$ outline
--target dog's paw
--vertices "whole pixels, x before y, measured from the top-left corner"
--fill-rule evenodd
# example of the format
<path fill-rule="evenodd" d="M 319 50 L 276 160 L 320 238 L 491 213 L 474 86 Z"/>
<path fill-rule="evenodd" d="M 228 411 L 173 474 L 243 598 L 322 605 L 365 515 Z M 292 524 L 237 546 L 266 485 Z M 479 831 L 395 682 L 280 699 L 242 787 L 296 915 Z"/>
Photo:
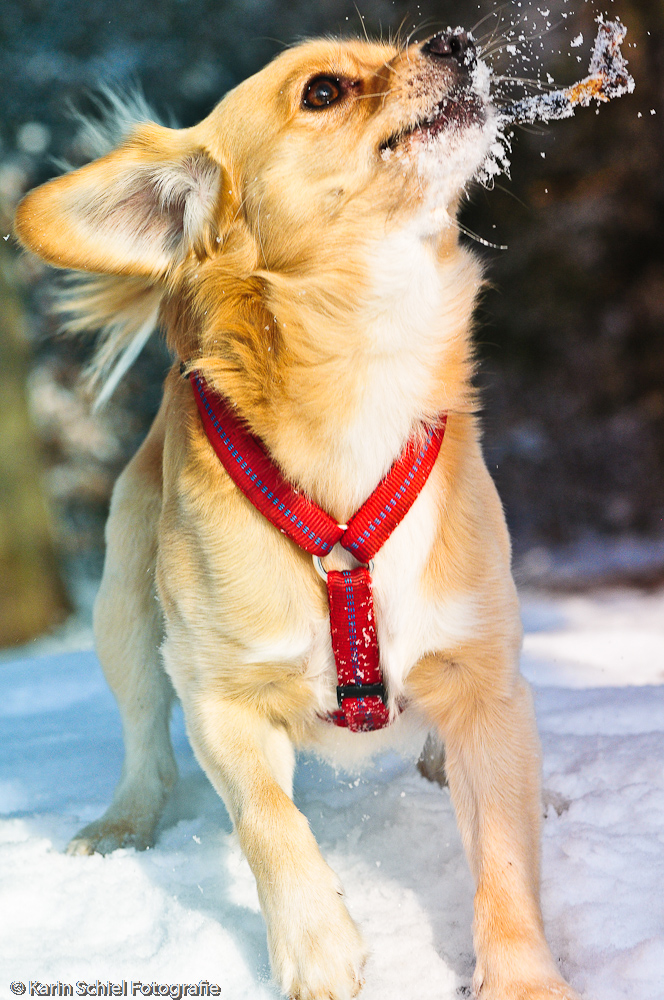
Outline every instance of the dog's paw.
<path fill-rule="evenodd" d="M 67 845 L 66 853 L 73 856 L 90 855 L 97 853 L 104 855 L 111 853 L 120 848 L 133 848 L 137 850 L 144 850 L 154 845 L 154 830 L 127 820 L 107 820 L 103 817 L 81 829 Z"/>
<path fill-rule="evenodd" d="M 561 978 L 555 977 L 539 983 L 514 983 L 491 986 L 487 983 L 475 984 L 474 993 L 477 1000 L 581 1000 L 578 994 Z"/>
<path fill-rule="evenodd" d="M 366 949 L 359 931 L 349 914 L 338 891 L 334 888 L 331 893 L 317 894 L 299 906 L 294 898 L 286 913 L 272 922 L 268 934 L 273 973 L 274 977 L 290 1000 L 351 1000 L 359 994 L 363 984 L 362 971 L 366 958 Z"/>

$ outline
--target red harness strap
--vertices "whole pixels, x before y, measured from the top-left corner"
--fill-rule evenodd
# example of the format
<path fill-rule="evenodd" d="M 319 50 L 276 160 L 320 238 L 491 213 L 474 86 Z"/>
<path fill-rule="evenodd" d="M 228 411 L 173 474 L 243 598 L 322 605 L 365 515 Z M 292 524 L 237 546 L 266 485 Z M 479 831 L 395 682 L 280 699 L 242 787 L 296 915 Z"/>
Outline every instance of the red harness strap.
<path fill-rule="evenodd" d="M 442 415 L 438 424 L 411 438 L 384 478 L 346 525 L 340 525 L 287 481 L 270 457 L 261 441 L 247 429 L 230 402 L 209 388 L 202 377 L 192 372 L 194 393 L 206 434 L 226 471 L 252 504 L 272 523 L 314 557 L 326 556 L 337 542 L 364 564 L 352 570 L 326 572 L 319 566 L 326 579 L 330 609 L 331 640 L 337 669 L 339 710 L 330 714 L 330 720 L 355 732 L 384 728 L 390 721 L 387 699 L 380 666 L 369 563 L 412 505 L 425 483 L 438 455 L 445 432 L 446 415 Z"/>

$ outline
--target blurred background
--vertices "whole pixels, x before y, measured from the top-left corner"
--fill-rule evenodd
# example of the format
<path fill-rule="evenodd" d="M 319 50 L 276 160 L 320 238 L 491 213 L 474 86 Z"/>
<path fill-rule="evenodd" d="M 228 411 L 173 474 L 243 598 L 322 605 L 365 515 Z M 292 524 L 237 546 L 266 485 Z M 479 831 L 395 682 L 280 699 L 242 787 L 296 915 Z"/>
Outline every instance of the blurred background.
<path fill-rule="evenodd" d="M 0 647 L 24 643 L 68 620 L 87 621 L 103 561 L 103 528 L 113 481 L 146 432 L 156 410 L 169 358 L 155 337 L 105 408 L 95 415 L 78 379 L 93 343 L 57 337 L 57 323 L 48 310 L 55 273 L 21 252 L 10 235 L 13 209 L 25 190 L 59 172 L 58 161 L 85 162 L 85 141 L 70 108 L 96 116 L 95 87 L 141 88 L 162 120 L 189 126 L 206 114 L 225 92 L 287 45 L 312 34 L 411 33 L 419 39 L 449 25 L 469 27 L 494 50 L 495 74 L 515 78 L 515 92 L 529 91 L 537 80 L 567 84 L 585 76 L 598 13 L 619 16 L 629 29 L 624 51 L 636 81 L 636 92 L 600 110 L 582 110 L 571 120 L 515 131 L 510 179 L 502 176 L 491 191 L 475 188 L 461 216 L 467 239 L 485 261 L 490 284 L 479 309 L 477 331 L 487 459 L 503 499 L 514 541 L 517 578 L 523 583 L 565 589 L 626 582 L 650 588 L 664 582 L 664 32 L 662 0 L 606 0 L 606 5 L 575 0 L 535 4 L 382 0 L 305 2 L 296 0 L 3 0 L 0 10 L 0 92 L 3 98 L 0 143 L 0 527 Z"/>

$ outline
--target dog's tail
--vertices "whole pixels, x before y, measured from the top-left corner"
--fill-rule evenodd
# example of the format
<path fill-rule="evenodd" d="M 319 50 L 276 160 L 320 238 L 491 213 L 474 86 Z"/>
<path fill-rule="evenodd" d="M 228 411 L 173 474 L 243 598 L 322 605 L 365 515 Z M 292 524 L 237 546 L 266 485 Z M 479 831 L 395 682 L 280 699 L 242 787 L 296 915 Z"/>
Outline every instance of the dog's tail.
<path fill-rule="evenodd" d="M 157 327 L 164 286 L 157 282 L 135 276 L 84 274 L 69 271 L 58 285 L 54 297 L 54 310 L 60 318 L 62 331 L 66 334 L 96 333 L 96 343 L 93 355 L 83 374 L 84 381 L 95 398 L 95 410 L 106 403 Z M 71 113 L 79 126 L 75 144 L 83 160 L 91 160 L 105 155 L 116 147 L 130 134 L 137 124 L 160 121 L 139 89 L 127 93 L 102 86 L 97 93 L 89 97 L 95 114 L 87 115 L 72 108 Z M 72 170 L 72 164 L 61 161 L 58 165 L 64 170 Z"/>

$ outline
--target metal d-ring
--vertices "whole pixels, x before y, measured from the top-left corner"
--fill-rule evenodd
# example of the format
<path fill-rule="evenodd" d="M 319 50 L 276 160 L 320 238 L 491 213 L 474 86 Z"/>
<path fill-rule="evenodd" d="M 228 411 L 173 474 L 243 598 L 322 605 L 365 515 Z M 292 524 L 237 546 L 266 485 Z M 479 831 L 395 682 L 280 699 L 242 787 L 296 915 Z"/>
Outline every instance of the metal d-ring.
<path fill-rule="evenodd" d="M 327 572 L 323 566 L 321 557 L 319 555 L 313 554 L 313 563 L 316 570 L 320 577 L 327 583 Z"/>
<path fill-rule="evenodd" d="M 322 563 L 322 559 L 318 554 L 313 554 L 312 557 L 314 566 L 317 572 L 322 579 L 327 583 L 328 574 Z M 367 563 L 360 563 L 358 565 L 368 569 L 370 573 L 373 573 L 374 565 L 374 560 L 372 559 Z"/>

